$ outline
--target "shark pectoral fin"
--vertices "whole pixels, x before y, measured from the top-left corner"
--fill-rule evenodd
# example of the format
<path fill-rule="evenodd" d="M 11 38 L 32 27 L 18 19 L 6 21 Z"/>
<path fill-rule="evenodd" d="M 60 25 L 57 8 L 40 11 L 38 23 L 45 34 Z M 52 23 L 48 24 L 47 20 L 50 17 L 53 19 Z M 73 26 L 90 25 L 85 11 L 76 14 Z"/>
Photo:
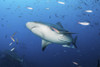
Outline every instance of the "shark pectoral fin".
<path fill-rule="evenodd" d="M 72 48 L 76 48 L 75 47 L 73 44 L 72 46 L 68 45 L 62 45 L 62 47 Z"/>
<path fill-rule="evenodd" d="M 66 47 L 70 48 L 70 46 L 68 45 L 62 45 L 62 47 Z"/>
<path fill-rule="evenodd" d="M 45 40 L 42 40 L 42 50 L 43 52 L 48 45 L 49 44 L 51 43 Z"/>

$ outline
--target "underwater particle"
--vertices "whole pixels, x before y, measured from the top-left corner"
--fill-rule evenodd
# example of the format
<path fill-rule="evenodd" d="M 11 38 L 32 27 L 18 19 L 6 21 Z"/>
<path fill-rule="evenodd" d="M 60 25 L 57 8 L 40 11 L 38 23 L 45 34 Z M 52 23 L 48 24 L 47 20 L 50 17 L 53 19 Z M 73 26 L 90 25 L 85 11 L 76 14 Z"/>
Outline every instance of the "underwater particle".
<path fill-rule="evenodd" d="M 14 51 L 16 49 L 14 48 L 13 48 L 9 51 Z"/>
<path fill-rule="evenodd" d="M 91 10 L 85 10 L 85 12 L 90 13 L 94 12 Z"/>
<path fill-rule="evenodd" d="M 89 25 L 91 24 L 88 22 L 78 22 L 78 24 L 82 25 L 86 25 L 84 26 Z"/>
<path fill-rule="evenodd" d="M 58 1 L 59 4 L 65 4 L 65 2 Z"/>
<path fill-rule="evenodd" d="M 44 9 L 49 10 L 51 8 L 46 8 Z"/>
<path fill-rule="evenodd" d="M 31 7 L 27 7 L 27 9 L 33 10 L 33 8 Z"/>

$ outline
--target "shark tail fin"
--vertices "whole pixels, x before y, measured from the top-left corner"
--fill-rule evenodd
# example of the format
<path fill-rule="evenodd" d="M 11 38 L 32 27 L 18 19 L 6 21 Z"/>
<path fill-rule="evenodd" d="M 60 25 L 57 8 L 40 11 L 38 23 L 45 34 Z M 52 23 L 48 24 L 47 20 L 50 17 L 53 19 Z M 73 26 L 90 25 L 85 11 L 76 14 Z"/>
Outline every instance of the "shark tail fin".
<path fill-rule="evenodd" d="M 77 48 L 76 43 L 77 37 L 77 35 L 73 41 L 73 44 L 75 48 Z"/>

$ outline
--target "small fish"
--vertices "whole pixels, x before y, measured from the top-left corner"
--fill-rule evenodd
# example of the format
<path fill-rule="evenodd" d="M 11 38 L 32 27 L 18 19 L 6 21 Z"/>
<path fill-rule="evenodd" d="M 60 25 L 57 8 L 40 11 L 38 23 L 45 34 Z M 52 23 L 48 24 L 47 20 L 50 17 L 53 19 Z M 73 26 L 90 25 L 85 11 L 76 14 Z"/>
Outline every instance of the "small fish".
<path fill-rule="evenodd" d="M 32 10 L 34 8 L 30 7 L 28 7 L 26 8 Z"/>
<path fill-rule="evenodd" d="M 78 63 L 77 62 L 73 62 L 73 64 L 78 65 Z"/>
<path fill-rule="evenodd" d="M 65 2 L 58 1 L 59 4 L 65 4 Z"/>
<path fill-rule="evenodd" d="M 8 45 L 10 46 L 14 43 L 12 42 Z"/>
<path fill-rule="evenodd" d="M 14 51 L 16 49 L 14 48 L 13 48 L 9 51 Z"/>
<path fill-rule="evenodd" d="M 12 36 L 11 39 L 14 43 L 15 41 L 15 40 Z"/>
<path fill-rule="evenodd" d="M 78 24 L 85 25 L 90 25 L 90 23 L 88 22 L 78 22 Z"/>
<path fill-rule="evenodd" d="M 94 12 L 91 10 L 85 10 L 85 12 L 90 13 Z"/>

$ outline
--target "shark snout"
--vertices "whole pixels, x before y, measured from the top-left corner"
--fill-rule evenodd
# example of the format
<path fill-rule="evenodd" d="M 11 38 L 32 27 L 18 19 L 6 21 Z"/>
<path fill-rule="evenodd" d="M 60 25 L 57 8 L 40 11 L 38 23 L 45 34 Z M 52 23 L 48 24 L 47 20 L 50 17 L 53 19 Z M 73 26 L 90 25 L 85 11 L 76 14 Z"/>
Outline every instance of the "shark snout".
<path fill-rule="evenodd" d="M 27 28 L 30 29 L 34 27 L 36 25 L 32 22 L 27 22 L 26 25 Z"/>
<path fill-rule="evenodd" d="M 32 22 L 27 22 L 26 25 L 27 28 L 30 24 L 31 25 Z"/>

